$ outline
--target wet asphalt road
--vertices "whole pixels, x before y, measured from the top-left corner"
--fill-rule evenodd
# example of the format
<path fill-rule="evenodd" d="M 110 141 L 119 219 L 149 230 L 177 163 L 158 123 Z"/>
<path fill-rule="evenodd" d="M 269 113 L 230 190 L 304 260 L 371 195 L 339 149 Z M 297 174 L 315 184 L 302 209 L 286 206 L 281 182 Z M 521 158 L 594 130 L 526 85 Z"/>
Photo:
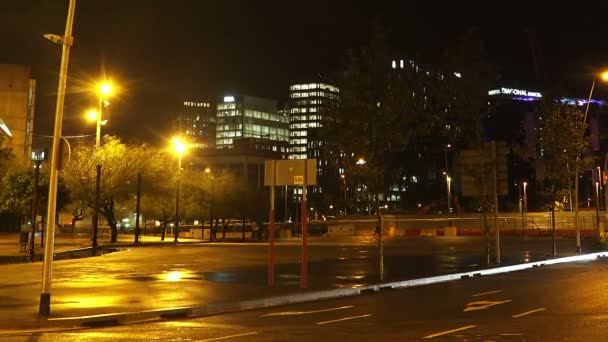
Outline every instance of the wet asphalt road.
<path fill-rule="evenodd" d="M 252 299 L 303 291 L 299 289 L 300 248 L 297 242 L 280 244 L 277 248 L 277 284 L 275 288 L 266 287 L 267 246 L 263 244 L 226 244 L 174 245 L 140 247 L 93 258 L 57 261 L 54 266 L 51 310 L 53 317 L 62 317 L 145 310 Z M 409 279 L 425 276 L 472 270 L 485 265 L 483 238 L 471 237 L 418 238 L 389 241 L 386 245 L 385 269 L 387 281 Z M 368 242 L 338 242 L 330 240 L 315 240 L 309 247 L 309 290 L 361 286 L 377 282 L 377 246 Z M 38 310 L 40 287 L 41 263 L 0 265 L 0 272 L 5 275 L 0 283 L 0 328 L 13 328 L 28 320 L 33 320 Z M 516 263 L 546 258 L 550 249 L 550 239 L 520 238 L 503 240 L 504 263 Z M 560 240 L 559 251 L 574 251 L 574 240 Z"/>
<path fill-rule="evenodd" d="M 212 317 L 139 324 L 126 326 L 54 332 L 34 332 L 15 335 L 0 335 L 0 339 L 7 342 L 28 341 L 217 341 L 410 341 L 430 340 L 451 341 L 607 341 L 608 335 L 608 261 L 597 261 L 588 263 L 568 264 L 480 278 L 469 279 L 423 287 L 384 291 L 374 294 L 216 316 Z"/>

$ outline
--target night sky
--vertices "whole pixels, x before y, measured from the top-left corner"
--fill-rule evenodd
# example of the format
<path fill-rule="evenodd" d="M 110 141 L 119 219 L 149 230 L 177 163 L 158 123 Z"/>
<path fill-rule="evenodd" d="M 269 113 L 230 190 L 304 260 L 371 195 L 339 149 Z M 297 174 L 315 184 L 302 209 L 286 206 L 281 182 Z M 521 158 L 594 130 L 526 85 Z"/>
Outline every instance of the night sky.
<path fill-rule="evenodd" d="M 86 109 L 95 106 L 96 98 L 87 90 L 104 73 L 121 87 L 119 94 L 110 101 L 110 125 L 103 131 L 127 137 L 131 140 L 161 144 L 170 133 L 170 122 L 183 100 L 214 99 L 227 92 L 262 96 L 285 100 L 289 82 L 314 79 L 319 74 L 331 77 L 344 65 L 348 51 L 367 41 L 372 20 L 379 17 L 388 32 L 392 45 L 406 57 L 415 56 L 423 63 L 435 63 L 445 48 L 456 43 L 457 37 L 471 27 L 477 27 L 483 35 L 490 60 L 500 68 L 501 84 L 539 89 L 530 51 L 527 29 L 534 29 L 537 33 L 546 82 L 566 84 L 574 96 L 586 96 L 594 71 L 608 66 L 608 29 L 605 18 L 608 14 L 607 1 L 571 2 L 571 7 L 556 7 L 557 2 L 507 1 L 335 1 L 137 0 L 81 0 L 77 2 L 74 26 L 75 43 L 71 51 L 63 135 L 94 134 L 94 127 L 82 119 Z M 0 4 L 1 63 L 29 64 L 38 82 L 36 128 L 38 134 L 51 134 L 61 48 L 41 37 L 46 33 L 63 34 L 68 0 L 2 0 Z M 598 88 L 598 96 L 608 96 L 608 86 Z"/>

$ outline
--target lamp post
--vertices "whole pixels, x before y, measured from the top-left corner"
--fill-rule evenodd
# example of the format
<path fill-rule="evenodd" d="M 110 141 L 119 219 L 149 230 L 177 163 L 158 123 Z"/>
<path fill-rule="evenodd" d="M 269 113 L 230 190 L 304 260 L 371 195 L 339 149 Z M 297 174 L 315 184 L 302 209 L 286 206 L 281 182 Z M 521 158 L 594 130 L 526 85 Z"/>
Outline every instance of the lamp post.
<path fill-rule="evenodd" d="M 346 178 L 344 174 L 341 174 L 340 176 L 342 180 L 343 184 L 344 192 L 344 216 L 348 215 L 347 214 L 347 193 L 346 182 Z"/>
<path fill-rule="evenodd" d="M 524 230 L 527 228 L 527 182 L 523 182 L 523 204 L 522 221 L 522 226 Z"/>
<path fill-rule="evenodd" d="M 56 205 L 60 152 L 60 141 L 62 133 L 63 112 L 67 77 L 70 48 L 73 42 L 72 31 L 75 10 L 76 0 L 70 0 L 66 20 L 64 37 L 50 34 L 44 36 L 54 42 L 62 45 L 62 55 L 59 74 L 56 108 L 54 121 L 53 140 L 49 182 L 47 213 L 47 239 L 44 249 L 44 260 L 43 264 L 41 293 L 39 307 L 39 316 L 47 318 L 50 314 L 53 251 L 54 245 L 54 235 L 56 220 Z"/>
<path fill-rule="evenodd" d="M 599 184 L 598 199 L 599 197 L 599 210 L 601 210 L 602 206 L 602 199 L 601 201 L 602 195 L 601 197 L 603 188 L 601 181 L 602 181 L 602 174 L 601 167 L 599 166 L 597 166 L 597 181 Z"/>
<path fill-rule="evenodd" d="M 96 124 L 96 148 L 99 152 L 101 145 L 101 126 L 107 122 L 102 120 L 105 98 L 112 93 L 112 87 L 110 83 L 106 81 L 99 83 L 96 89 L 98 95 L 99 103 L 98 111 L 89 111 L 86 116 L 91 120 L 95 120 Z M 96 168 L 95 199 L 92 221 L 92 247 L 96 248 L 98 244 L 97 238 L 98 234 L 99 208 L 100 196 L 101 165 L 98 161 Z"/>
<path fill-rule="evenodd" d="M 38 190 L 39 178 L 41 163 L 45 158 L 45 152 L 41 151 L 33 151 L 32 154 L 32 159 L 35 163 L 35 169 L 34 184 L 32 196 L 31 230 L 30 236 L 29 247 L 29 253 L 30 261 L 34 261 L 35 249 L 34 247 L 35 243 L 35 235 L 37 223 L 38 196 Z"/>
<path fill-rule="evenodd" d="M 215 202 L 214 195 L 214 177 L 212 173 L 212 170 L 208 167 L 203 171 L 207 174 L 208 174 L 211 181 L 211 198 L 209 211 L 210 211 L 210 219 L 209 240 L 213 242 L 213 232 L 214 214 L 215 216 L 214 209 Z"/>
<path fill-rule="evenodd" d="M 451 188 L 450 190 L 451 177 L 449 176 L 448 161 L 448 151 L 451 147 L 451 145 L 450 144 L 446 144 L 444 148 L 445 173 L 447 190 L 447 214 L 451 216 Z"/>
<path fill-rule="evenodd" d="M 581 242 L 579 222 L 578 217 L 579 193 L 579 180 L 580 164 L 579 166 L 580 153 L 576 156 L 575 175 L 575 214 L 576 242 L 576 248 L 578 253 L 581 253 Z M 590 106 L 597 78 L 597 76 L 594 76 L 585 110 L 584 114 L 583 125 L 583 129 L 585 129 L 586 120 Z M 608 81 L 608 71 L 604 71 L 600 76 L 602 81 Z"/>
<path fill-rule="evenodd" d="M 179 213 L 180 186 L 181 175 L 182 165 L 181 167 L 182 157 L 185 152 L 186 148 L 186 144 L 178 137 L 174 137 L 173 140 L 174 147 L 174 151 L 178 157 L 178 169 L 176 185 L 176 196 L 175 215 L 174 238 L 174 242 L 176 243 L 178 242 L 179 228 L 179 220 L 180 222 Z"/>

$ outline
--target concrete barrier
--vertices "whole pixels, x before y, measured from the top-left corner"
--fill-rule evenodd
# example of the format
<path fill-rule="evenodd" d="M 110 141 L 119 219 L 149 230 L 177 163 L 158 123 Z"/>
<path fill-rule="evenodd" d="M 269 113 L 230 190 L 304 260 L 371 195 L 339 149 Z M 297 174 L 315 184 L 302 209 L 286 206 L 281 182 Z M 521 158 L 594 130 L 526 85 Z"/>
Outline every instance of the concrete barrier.
<path fill-rule="evenodd" d="M 354 235 L 354 225 L 350 224 L 340 224 L 336 225 L 329 225 L 327 235 L 330 236 L 350 236 Z"/>
<path fill-rule="evenodd" d="M 457 227 L 453 226 L 449 226 L 444 228 L 444 236 L 457 236 Z"/>

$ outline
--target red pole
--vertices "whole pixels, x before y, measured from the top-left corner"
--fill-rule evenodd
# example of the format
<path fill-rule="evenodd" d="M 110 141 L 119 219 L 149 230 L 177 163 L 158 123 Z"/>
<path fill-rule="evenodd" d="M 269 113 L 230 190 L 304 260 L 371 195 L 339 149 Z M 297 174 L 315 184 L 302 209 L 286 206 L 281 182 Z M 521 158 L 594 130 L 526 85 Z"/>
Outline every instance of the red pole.
<path fill-rule="evenodd" d="M 301 212 L 302 224 L 302 249 L 301 272 L 301 288 L 306 290 L 307 286 L 307 236 L 308 232 L 307 221 L 307 200 L 306 196 L 307 188 L 307 159 L 304 160 L 305 165 L 304 172 L 304 177 L 303 192 Z"/>
<path fill-rule="evenodd" d="M 273 175 L 272 184 L 270 194 L 270 217 L 269 221 L 270 225 L 269 230 L 269 257 L 268 280 L 268 284 L 270 287 L 274 287 L 275 277 L 275 212 L 275 200 L 276 168 L 276 161 L 272 162 L 273 171 Z"/>

